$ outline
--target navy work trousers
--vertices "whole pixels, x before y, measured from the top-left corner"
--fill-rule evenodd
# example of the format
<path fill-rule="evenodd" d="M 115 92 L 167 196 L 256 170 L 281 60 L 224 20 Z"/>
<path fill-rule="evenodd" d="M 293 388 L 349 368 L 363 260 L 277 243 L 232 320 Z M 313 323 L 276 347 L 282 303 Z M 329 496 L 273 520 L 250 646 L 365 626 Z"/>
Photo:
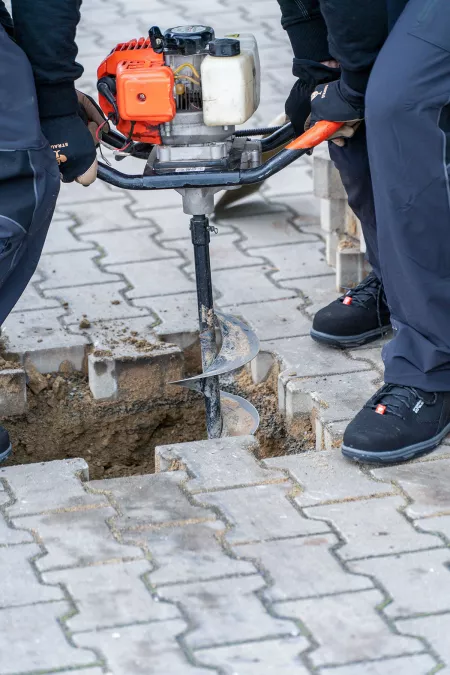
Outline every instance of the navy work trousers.
<path fill-rule="evenodd" d="M 367 245 L 369 261 L 384 285 L 391 312 L 395 338 L 384 348 L 385 382 L 419 387 L 427 391 L 450 391 L 450 187 L 449 182 L 450 148 L 450 0 L 410 0 L 383 48 L 373 69 L 366 97 L 366 123 L 343 149 L 330 143 L 332 158 L 340 172 L 352 207 L 361 220 Z"/>
<path fill-rule="evenodd" d="M 18 301 L 34 272 L 39 260 L 59 193 L 60 181 L 58 166 L 53 152 L 41 132 L 33 76 L 30 65 L 23 51 L 10 39 L 0 26 L 0 326 Z"/>

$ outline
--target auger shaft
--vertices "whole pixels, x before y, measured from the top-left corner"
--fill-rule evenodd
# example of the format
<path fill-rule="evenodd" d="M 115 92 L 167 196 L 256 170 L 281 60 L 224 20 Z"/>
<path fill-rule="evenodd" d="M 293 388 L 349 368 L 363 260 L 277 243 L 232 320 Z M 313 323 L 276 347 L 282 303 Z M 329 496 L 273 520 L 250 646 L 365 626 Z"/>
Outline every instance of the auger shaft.
<path fill-rule="evenodd" d="M 212 364 L 217 354 L 216 331 L 209 248 L 210 238 L 209 219 L 204 215 L 197 215 L 192 217 L 190 226 L 192 241 L 194 248 L 195 266 L 199 319 L 199 330 L 203 372 Z M 221 438 L 223 423 L 221 412 L 219 377 L 213 376 L 202 381 L 202 387 L 205 398 L 206 419 L 208 438 L 212 439 Z"/>

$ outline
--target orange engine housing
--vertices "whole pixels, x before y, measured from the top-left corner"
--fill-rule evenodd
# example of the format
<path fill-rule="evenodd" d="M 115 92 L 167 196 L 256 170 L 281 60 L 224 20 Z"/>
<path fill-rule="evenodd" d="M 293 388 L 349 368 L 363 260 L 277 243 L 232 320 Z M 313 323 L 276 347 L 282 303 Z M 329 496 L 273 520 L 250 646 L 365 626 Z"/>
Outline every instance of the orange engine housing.
<path fill-rule="evenodd" d="M 152 48 L 149 39 L 141 39 L 119 44 L 102 63 L 97 71 L 98 79 L 108 76 L 116 78 L 116 96 L 119 119 L 117 129 L 127 137 L 137 141 L 161 145 L 159 125 L 170 121 L 175 117 L 176 109 L 174 94 L 174 76 L 172 70 L 164 64 L 163 54 L 156 53 Z M 99 103 L 106 116 L 114 112 L 114 108 L 103 95 L 99 94 Z"/>

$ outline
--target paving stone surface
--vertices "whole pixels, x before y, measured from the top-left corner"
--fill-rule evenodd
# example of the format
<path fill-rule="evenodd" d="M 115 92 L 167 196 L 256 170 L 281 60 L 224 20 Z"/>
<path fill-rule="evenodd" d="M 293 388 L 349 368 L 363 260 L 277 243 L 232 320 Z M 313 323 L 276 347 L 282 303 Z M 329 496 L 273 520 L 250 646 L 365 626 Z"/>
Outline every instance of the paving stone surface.
<path fill-rule="evenodd" d="M 0 469 L 0 675 L 64 674 L 109 675 L 279 675 L 428 675 L 450 672 L 449 630 L 450 604 L 450 452 L 448 443 L 430 457 L 407 466 L 367 470 L 344 460 L 336 449 L 345 426 L 382 379 L 381 342 L 346 355 L 321 349 L 307 338 L 314 312 L 336 297 L 334 274 L 327 265 L 318 223 L 320 203 L 314 196 L 310 162 L 308 158 L 267 181 L 259 194 L 217 214 L 211 250 L 216 305 L 234 311 L 254 326 L 263 341 L 263 350 L 275 354 L 284 366 L 280 380 L 280 408 L 286 413 L 314 412 L 319 451 L 258 462 L 256 441 L 246 438 L 159 448 L 156 475 L 89 482 L 86 464 L 81 459 Z M 190 345 L 197 330 L 195 295 L 188 217 L 182 213 L 180 196 L 173 191 L 126 193 L 97 181 L 93 186 L 64 185 L 41 263 L 28 289 L 3 328 L 10 349 L 48 373 L 66 359 L 81 369 L 89 343 L 101 343 L 126 325 L 151 340 L 169 336 Z M 249 124 L 266 125 L 281 112 L 294 79 L 291 73 L 292 55 L 275 0 L 244 4 L 236 0 L 202 0 L 188 5 L 184 0 L 93 0 L 83 4 L 78 43 L 85 70 L 78 87 L 95 96 L 96 67 L 116 43 L 144 34 L 152 22 L 165 27 L 203 22 L 223 32 L 254 32 L 258 38 L 264 76 L 262 105 Z M 120 165 L 132 174 L 143 170 L 137 159 Z M 86 313 L 93 328 L 81 334 L 77 324 Z"/>

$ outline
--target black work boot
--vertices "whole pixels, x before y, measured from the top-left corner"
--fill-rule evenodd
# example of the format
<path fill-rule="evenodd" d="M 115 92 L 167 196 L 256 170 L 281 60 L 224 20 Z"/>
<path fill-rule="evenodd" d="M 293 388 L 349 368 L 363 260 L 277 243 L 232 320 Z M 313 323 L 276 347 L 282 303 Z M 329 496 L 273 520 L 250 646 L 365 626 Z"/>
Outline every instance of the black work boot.
<path fill-rule="evenodd" d="M 388 384 L 382 387 L 368 402 L 346 429 L 343 442 L 342 451 L 345 456 L 358 461 L 372 463 L 397 463 L 418 457 L 435 449 L 450 431 L 450 392 L 429 393 L 414 387 Z"/>
<path fill-rule="evenodd" d="M 390 314 L 387 304 L 382 284 L 373 272 L 356 287 L 315 314 L 311 336 L 316 341 L 334 347 L 342 348 L 357 347 L 372 341 L 386 334 L 390 327 Z"/>
<path fill-rule="evenodd" d="M 0 426 L 0 463 L 7 459 L 9 455 L 10 455 L 12 451 L 12 447 L 9 435 L 7 431 L 4 427 Z"/>

